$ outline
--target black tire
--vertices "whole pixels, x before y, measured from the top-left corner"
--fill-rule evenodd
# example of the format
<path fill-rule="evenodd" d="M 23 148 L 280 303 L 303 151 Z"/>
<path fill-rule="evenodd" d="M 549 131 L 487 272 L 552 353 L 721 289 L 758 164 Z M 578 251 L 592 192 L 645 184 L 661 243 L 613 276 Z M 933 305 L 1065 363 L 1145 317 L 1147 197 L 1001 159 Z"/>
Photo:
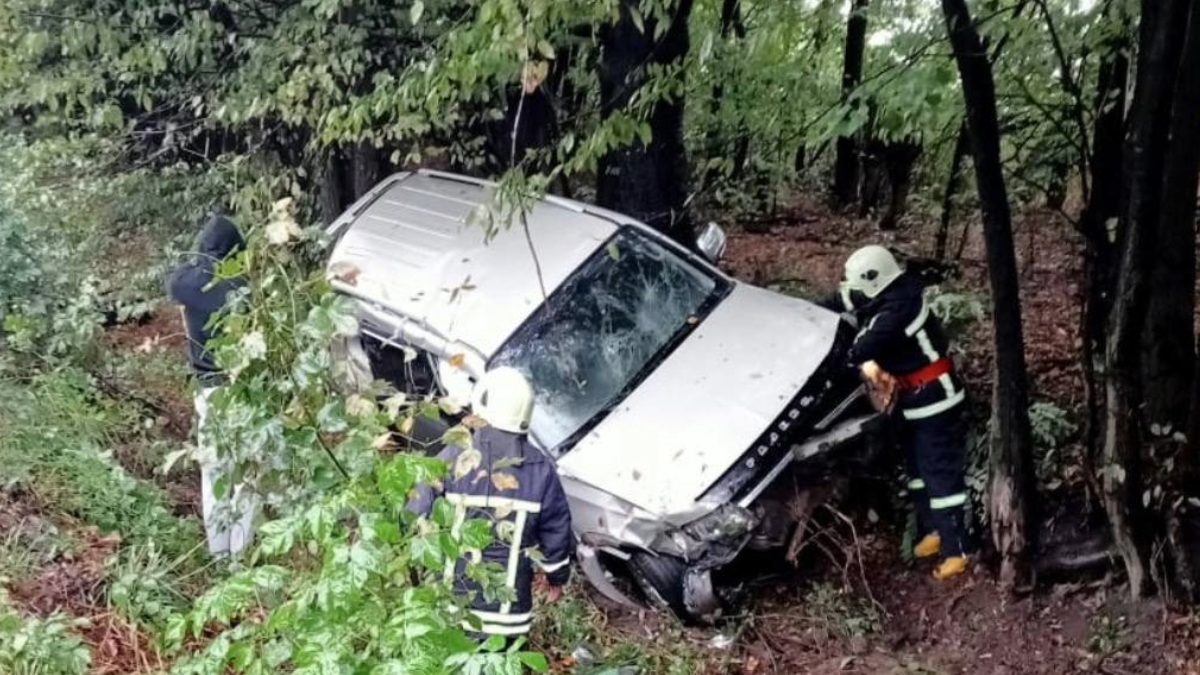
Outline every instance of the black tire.
<path fill-rule="evenodd" d="M 643 552 L 636 552 L 631 555 L 629 565 L 633 578 L 650 603 L 660 608 L 669 610 L 686 623 L 693 625 L 707 623 L 706 618 L 691 613 L 684 600 L 684 589 L 688 568 L 684 562 L 671 556 L 658 556 Z"/>

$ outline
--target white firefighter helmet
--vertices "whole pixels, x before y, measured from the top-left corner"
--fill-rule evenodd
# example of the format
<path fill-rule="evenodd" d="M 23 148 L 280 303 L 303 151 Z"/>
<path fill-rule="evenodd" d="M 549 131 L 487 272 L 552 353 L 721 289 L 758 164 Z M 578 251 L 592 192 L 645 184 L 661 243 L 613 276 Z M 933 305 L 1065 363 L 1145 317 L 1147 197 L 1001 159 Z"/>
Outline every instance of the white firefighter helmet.
<path fill-rule="evenodd" d="M 869 299 L 875 298 L 902 274 L 902 270 L 895 258 L 887 248 L 877 245 L 869 245 L 859 249 L 850 255 L 845 264 L 844 276 L 840 286 L 843 300 L 849 310 Z"/>
<path fill-rule="evenodd" d="M 509 367 L 500 367 L 487 371 L 474 389 L 473 400 L 473 412 L 487 422 L 489 426 L 503 431 L 522 434 L 528 432 L 534 404 L 533 390 L 527 379 L 516 369 Z"/>

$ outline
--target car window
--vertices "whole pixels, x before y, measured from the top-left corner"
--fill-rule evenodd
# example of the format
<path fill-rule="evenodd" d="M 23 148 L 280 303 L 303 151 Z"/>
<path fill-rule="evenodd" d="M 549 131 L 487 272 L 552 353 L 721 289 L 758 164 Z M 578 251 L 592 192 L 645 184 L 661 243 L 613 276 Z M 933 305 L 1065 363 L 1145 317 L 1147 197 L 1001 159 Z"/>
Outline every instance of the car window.
<path fill-rule="evenodd" d="M 548 449 L 557 449 L 623 398 L 722 298 L 729 283 L 632 227 L 623 228 L 568 278 L 495 355 L 491 366 L 508 365 L 523 371 L 532 383 L 537 397 L 532 426 L 533 435 Z"/>

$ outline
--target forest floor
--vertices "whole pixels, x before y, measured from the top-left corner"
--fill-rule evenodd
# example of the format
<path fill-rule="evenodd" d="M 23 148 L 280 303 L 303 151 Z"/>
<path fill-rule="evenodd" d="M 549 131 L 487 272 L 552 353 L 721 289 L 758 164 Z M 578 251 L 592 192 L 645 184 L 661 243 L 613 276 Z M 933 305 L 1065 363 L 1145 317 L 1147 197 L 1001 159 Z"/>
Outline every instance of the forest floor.
<path fill-rule="evenodd" d="M 1139 675 L 1200 675 L 1200 616 L 1172 612 L 1159 600 L 1132 603 L 1126 586 L 1109 576 L 1059 584 L 1042 583 L 1034 594 L 1015 599 L 1001 590 L 985 564 L 964 578 L 943 584 L 931 580 L 929 565 L 913 565 L 901 558 L 898 528 L 861 522 L 854 553 L 755 583 L 747 614 L 724 629 L 738 638 L 727 646 L 720 631 L 675 628 L 673 641 L 692 644 L 696 672 L 756 674 L 779 673 L 893 675 L 1057 675 L 1080 672 Z M 1070 224 L 1054 212 L 1036 210 L 1020 215 L 1015 223 L 1021 279 L 1025 337 L 1032 400 L 1054 405 L 1077 424 L 1084 400 L 1075 337 L 1079 321 L 1080 241 Z M 846 255 L 861 245 L 880 242 L 915 256 L 933 256 L 934 233 L 915 226 L 882 235 L 870 221 L 831 214 L 824 205 L 802 197 L 769 222 L 750 222 L 751 228 L 732 228 L 725 268 L 742 280 L 811 298 L 835 290 Z M 986 405 L 991 377 L 990 326 L 986 315 L 970 327 L 960 347 L 977 414 Z M 943 291 L 978 296 L 986 309 L 986 268 L 981 238 L 975 222 L 958 257 L 961 222 L 950 236 L 950 258 L 958 258 L 962 277 L 944 285 Z M 1054 502 L 1077 496 L 1082 487 L 1078 467 L 1079 440 L 1077 432 L 1065 449 L 1041 460 L 1050 463 L 1042 488 Z M 662 626 L 645 614 L 612 607 L 604 609 L 603 623 L 621 633 L 662 644 Z M 683 652 L 676 646 L 648 672 L 688 672 L 666 670 Z"/>
<path fill-rule="evenodd" d="M 937 584 L 929 578 L 929 568 L 903 560 L 898 526 L 870 514 L 844 540 L 852 550 L 807 560 L 799 569 L 764 563 L 753 576 L 745 612 L 714 628 L 685 628 L 660 613 L 612 606 L 575 582 L 566 600 L 544 614 L 534 644 L 552 655 L 555 672 L 594 673 L 625 664 L 646 675 L 691 673 L 757 675 L 782 673 L 892 675 L 1055 675 L 1077 672 L 1141 675 L 1200 675 L 1200 616 L 1174 613 L 1157 600 L 1131 604 L 1121 583 L 1108 577 L 1040 587 L 1034 594 L 1014 600 L 999 589 L 985 565 L 953 583 Z M 9 543 L 21 543 L 16 531 L 55 530 L 72 543 L 41 555 L 38 568 L 6 583 L 23 611 L 44 617 L 57 610 L 88 623 L 75 630 L 93 651 L 92 674 L 151 673 L 165 667 L 147 636 L 115 613 L 102 588 L 120 538 L 104 537 L 83 521 L 51 510 L 37 493 L 0 489 L 0 536 Z M 1082 402 L 1074 338 L 1078 321 L 1078 239 L 1062 219 L 1049 212 L 1030 212 L 1017 219 L 1027 350 L 1034 400 L 1049 402 L 1076 418 Z M 914 226 L 883 238 L 870 222 L 831 214 L 820 203 L 800 199 L 753 233 L 736 226 L 732 228 L 726 269 L 746 281 L 800 295 L 815 295 L 835 288 L 845 256 L 858 246 L 882 240 L 910 254 L 930 255 L 933 235 Z M 176 378 L 154 376 L 161 364 L 183 359 L 179 316 L 164 308 L 142 324 L 111 330 L 105 346 L 133 361 L 137 394 L 155 406 L 149 412 L 159 438 L 176 445 L 186 440 L 192 405 Z M 113 454 L 130 476 L 160 492 L 173 517 L 194 523 L 199 509 L 195 471 L 159 475 L 147 435 L 134 436 Z M 986 403 L 990 373 L 989 326 L 985 317 L 970 327 L 962 344 L 966 376 L 978 399 Z M 982 246 L 977 233 L 967 239 L 961 259 L 962 277 L 944 290 L 968 296 L 986 292 Z M 1052 498 L 1079 488 L 1069 447 L 1054 457 Z M 952 255 L 958 249 L 957 231 L 949 244 Z"/>
<path fill-rule="evenodd" d="M 640 662 L 647 673 L 866 675 L 1060 675 L 1070 673 L 1149 675 L 1200 675 L 1200 616 L 1173 612 L 1160 601 L 1130 602 L 1127 587 L 1110 575 L 1058 584 L 1043 583 L 1033 594 L 1016 599 L 1001 590 L 987 565 L 977 566 L 967 577 L 942 585 L 930 578 L 930 565 L 914 565 L 901 557 L 898 527 L 859 521 L 856 549 L 790 572 L 773 570 L 751 586 L 751 601 L 745 614 L 722 628 L 683 628 L 657 615 L 597 603 L 606 644 L 645 644 Z M 1031 399 L 1056 407 L 1077 426 L 1084 399 L 1075 339 L 1079 322 L 1080 240 L 1067 221 L 1052 211 L 1032 210 L 1015 221 Z M 835 290 L 847 254 L 865 244 L 882 243 L 914 256 L 933 256 L 934 232 L 913 225 L 882 235 L 872 222 L 833 214 L 822 204 L 802 198 L 768 222 L 751 222 L 732 228 L 725 268 L 740 279 L 782 291 L 815 297 Z M 949 256 L 960 264 L 961 276 L 943 286 L 942 291 L 977 296 L 986 308 L 986 272 L 982 240 L 975 222 L 958 257 L 961 222 L 949 238 Z M 977 414 L 987 404 L 991 374 L 990 323 L 985 315 L 969 328 L 960 347 Z M 1041 457 L 1048 464 L 1042 487 L 1051 502 L 1067 501 L 1081 491 L 1078 431 L 1058 453 Z"/>

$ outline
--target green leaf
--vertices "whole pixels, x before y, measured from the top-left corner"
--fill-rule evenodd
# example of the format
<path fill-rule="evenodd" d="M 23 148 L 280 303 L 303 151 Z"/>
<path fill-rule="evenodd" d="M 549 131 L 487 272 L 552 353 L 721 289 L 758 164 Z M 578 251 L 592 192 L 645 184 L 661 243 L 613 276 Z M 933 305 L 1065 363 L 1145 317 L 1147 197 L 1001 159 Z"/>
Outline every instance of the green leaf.
<path fill-rule="evenodd" d="M 425 10 L 425 3 L 421 0 L 415 0 L 410 10 L 410 22 L 415 26 L 420 22 Z"/>
<path fill-rule="evenodd" d="M 545 655 L 534 652 L 521 652 L 517 655 L 523 665 L 533 671 L 539 673 L 544 673 L 549 671 L 549 664 Z"/>
<path fill-rule="evenodd" d="M 645 34 L 645 26 L 643 17 L 639 9 L 631 6 L 629 9 L 631 19 L 639 33 Z"/>

